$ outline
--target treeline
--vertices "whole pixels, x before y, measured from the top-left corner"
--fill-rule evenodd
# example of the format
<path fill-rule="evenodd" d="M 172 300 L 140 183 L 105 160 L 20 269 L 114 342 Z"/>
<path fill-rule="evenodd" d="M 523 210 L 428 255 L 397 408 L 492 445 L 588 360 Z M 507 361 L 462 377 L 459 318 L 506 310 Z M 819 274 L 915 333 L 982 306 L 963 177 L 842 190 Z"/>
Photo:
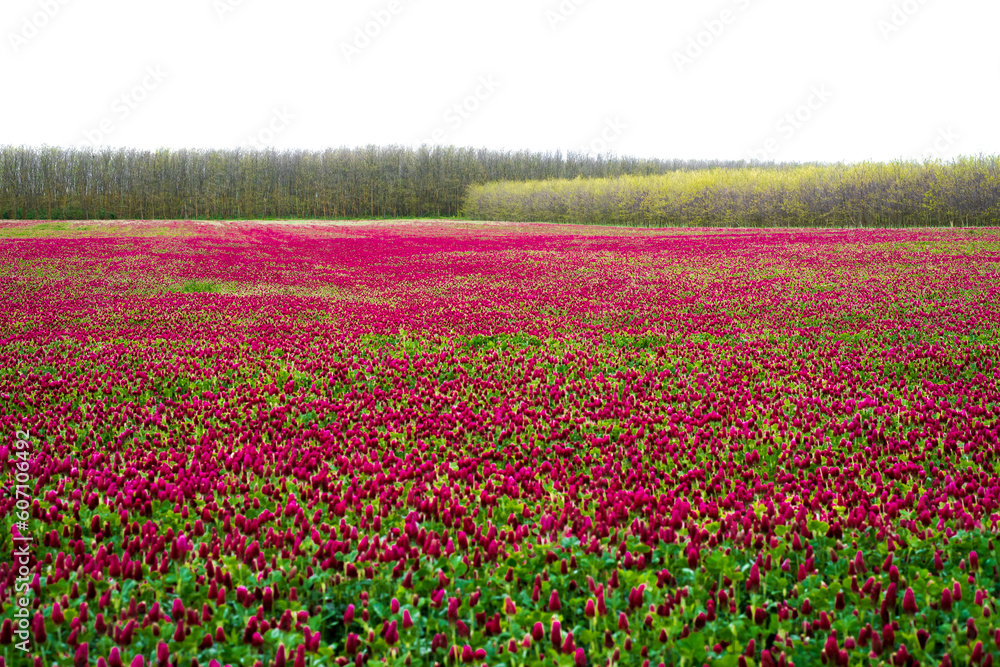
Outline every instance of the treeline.
<path fill-rule="evenodd" d="M 809 165 L 789 165 L 768 169 L 750 167 L 731 169 L 680 171 L 658 175 L 633 175 L 593 179 L 581 178 L 523 182 L 507 181 L 477 184 L 469 189 L 462 213 L 472 220 L 537 221 L 656 226 L 782 227 L 786 226 L 879 227 L 1000 225 L 1000 156 L 961 157 L 947 164 L 940 161 Z"/>
<path fill-rule="evenodd" d="M 238 219 L 301 218 L 455 217 L 460 213 L 462 200 L 470 186 L 499 180 L 512 181 L 582 177 L 586 178 L 662 174 L 684 169 L 737 168 L 746 162 L 661 160 L 587 155 L 582 153 L 511 151 L 448 147 L 369 147 L 320 150 L 161 150 L 0 147 L 0 219 Z"/>

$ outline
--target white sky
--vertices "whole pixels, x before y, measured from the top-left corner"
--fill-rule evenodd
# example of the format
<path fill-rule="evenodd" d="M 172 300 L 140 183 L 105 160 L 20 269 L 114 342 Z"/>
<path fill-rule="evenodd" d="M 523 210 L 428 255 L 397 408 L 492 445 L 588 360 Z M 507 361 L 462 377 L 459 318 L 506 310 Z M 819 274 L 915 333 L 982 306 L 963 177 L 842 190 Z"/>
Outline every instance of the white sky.
<path fill-rule="evenodd" d="M 1000 23 L 1000 2 L 993 0 L 721 0 L 702 2 L 623 0 L 1 0 L 0 15 L 1 144 L 196 148 L 271 145 L 279 149 L 422 143 L 532 150 L 585 149 L 648 157 L 850 161 L 1000 153 L 997 28 Z M 371 24 L 367 45 L 357 35 L 379 17 L 384 25 Z"/>

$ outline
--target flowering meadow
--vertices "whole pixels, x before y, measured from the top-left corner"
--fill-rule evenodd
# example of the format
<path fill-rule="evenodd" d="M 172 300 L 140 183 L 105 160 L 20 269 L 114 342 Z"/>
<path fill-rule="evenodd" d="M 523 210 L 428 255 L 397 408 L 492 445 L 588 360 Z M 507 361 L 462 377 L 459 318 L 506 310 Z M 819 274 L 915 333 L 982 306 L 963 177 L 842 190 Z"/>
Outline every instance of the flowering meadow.
<path fill-rule="evenodd" d="M 1000 518 L 1000 233 L 996 230 L 665 231 L 404 221 L 378 224 L 132 222 L 0 223 L 0 529 L 0 666 L 61 667 L 407 665 L 749 665 L 991 665 L 1000 660 L 999 584 L 996 535 Z"/>

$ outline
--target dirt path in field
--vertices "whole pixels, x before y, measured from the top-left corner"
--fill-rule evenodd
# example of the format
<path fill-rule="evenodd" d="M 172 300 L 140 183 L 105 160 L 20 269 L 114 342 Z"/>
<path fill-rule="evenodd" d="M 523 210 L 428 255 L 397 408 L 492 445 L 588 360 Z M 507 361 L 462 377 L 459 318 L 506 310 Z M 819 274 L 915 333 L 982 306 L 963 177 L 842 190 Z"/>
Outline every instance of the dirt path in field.
<path fill-rule="evenodd" d="M 450 219 L 316 220 L 166 220 L 0 221 L 0 238 L 67 238 L 121 236 L 139 237 L 162 236 L 192 236 L 245 230 L 249 227 L 283 229 L 300 233 L 318 232 L 322 236 L 337 235 L 339 231 L 351 235 L 368 230 L 391 230 L 395 232 L 437 235 L 444 233 L 531 234 L 585 236 L 620 236 L 705 233 L 717 232 L 718 230 L 653 229 L 545 223 L 526 223 L 502 221 L 474 221 Z"/>
<path fill-rule="evenodd" d="M 786 233 L 794 235 L 805 232 L 802 228 L 745 229 L 731 228 L 645 228 L 553 223 L 528 223 L 504 221 L 480 221 L 449 219 L 407 219 L 390 219 L 325 220 L 321 219 L 285 220 L 84 220 L 64 221 L 52 220 L 0 221 L 0 239 L 111 237 L 185 237 L 243 232 L 250 228 L 283 230 L 297 234 L 314 233 L 321 237 L 351 236 L 377 230 L 390 230 L 396 233 L 436 236 L 444 234 L 526 235 L 647 237 L 716 236 Z M 983 228 L 974 230 L 939 228 L 927 229 L 918 231 L 994 236 L 1000 231 Z M 856 230 L 834 229 L 809 229 L 810 233 L 837 234 Z"/>

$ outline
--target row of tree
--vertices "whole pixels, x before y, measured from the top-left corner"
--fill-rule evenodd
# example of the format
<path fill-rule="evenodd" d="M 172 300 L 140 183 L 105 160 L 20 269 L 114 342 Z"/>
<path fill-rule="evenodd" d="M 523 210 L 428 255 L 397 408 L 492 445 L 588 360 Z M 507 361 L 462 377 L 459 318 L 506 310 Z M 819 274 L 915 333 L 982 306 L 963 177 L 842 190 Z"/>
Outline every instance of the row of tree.
<path fill-rule="evenodd" d="M 200 150 L 71 149 L 0 146 L 0 219 L 224 219 L 433 217 L 457 217 L 469 186 L 490 182 L 583 177 L 587 178 L 661 174 L 690 169 L 738 168 L 745 162 L 664 160 L 554 152 L 538 152 L 426 146 L 416 149 L 398 146 L 330 149 L 322 151 L 286 150 Z"/>
<path fill-rule="evenodd" d="M 1000 156 L 962 157 L 947 163 L 939 161 L 809 165 L 786 165 L 775 168 L 745 167 L 678 171 L 660 175 L 625 175 L 619 177 L 490 182 L 471 186 L 464 202 L 463 215 L 474 220 L 540 221 L 651 226 L 774 227 L 778 226 L 883 227 L 1000 225 Z"/>

